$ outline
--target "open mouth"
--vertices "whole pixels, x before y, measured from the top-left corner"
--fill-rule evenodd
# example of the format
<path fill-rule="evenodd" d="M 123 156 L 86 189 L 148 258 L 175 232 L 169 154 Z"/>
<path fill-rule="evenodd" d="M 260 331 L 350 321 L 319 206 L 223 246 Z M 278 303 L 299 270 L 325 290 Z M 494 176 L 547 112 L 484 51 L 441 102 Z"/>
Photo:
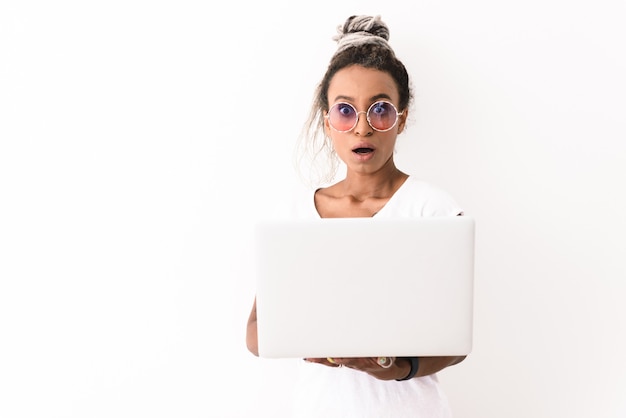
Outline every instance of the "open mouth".
<path fill-rule="evenodd" d="M 372 153 L 374 150 L 375 149 L 365 147 L 361 147 L 353 150 L 354 153 L 361 154 L 361 155 L 366 154 Z"/>

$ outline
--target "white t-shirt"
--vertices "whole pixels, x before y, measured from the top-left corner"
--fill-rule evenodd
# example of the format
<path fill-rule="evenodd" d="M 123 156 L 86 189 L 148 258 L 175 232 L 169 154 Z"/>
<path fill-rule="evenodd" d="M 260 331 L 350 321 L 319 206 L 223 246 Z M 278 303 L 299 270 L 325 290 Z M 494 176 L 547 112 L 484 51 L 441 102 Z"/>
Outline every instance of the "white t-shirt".
<path fill-rule="evenodd" d="M 381 381 L 365 373 L 346 368 L 334 368 L 299 360 L 298 377 L 294 390 L 293 418 L 414 418 L 418 417 L 437 418 L 450 418 L 451 414 L 447 399 L 441 391 L 436 374 L 404 381 Z M 403 217 L 456 216 L 463 211 L 448 193 L 428 183 L 409 177 L 374 218 Z M 283 216 L 298 218 L 320 218 L 314 203 L 314 191 L 306 190 L 290 204 L 282 208 Z"/>
<path fill-rule="evenodd" d="M 443 216 L 455 216 L 463 211 L 455 200 L 445 191 L 431 184 L 410 176 L 395 193 L 386 204 L 373 218 L 377 218 L 390 217 L 388 218 Z M 301 189 L 296 192 L 296 196 L 286 204 L 281 204 L 274 215 L 282 218 L 286 217 L 304 219 L 321 218 L 314 204 L 314 197 L 315 191 Z"/>

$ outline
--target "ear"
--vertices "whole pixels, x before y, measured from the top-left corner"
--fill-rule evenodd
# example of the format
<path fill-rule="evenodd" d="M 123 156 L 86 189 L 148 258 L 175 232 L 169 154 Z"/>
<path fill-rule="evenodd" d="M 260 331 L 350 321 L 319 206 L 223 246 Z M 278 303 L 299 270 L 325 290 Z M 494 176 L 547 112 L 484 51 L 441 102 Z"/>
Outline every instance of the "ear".
<path fill-rule="evenodd" d="M 399 116 L 398 123 L 398 134 L 402 133 L 405 130 L 408 114 L 409 113 L 408 108 L 403 111 L 401 116 Z"/>
<path fill-rule="evenodd" d="M 325 134 L 329 137 L 330 137 L 330 127 L 328 118 L 326 117 L 328 113 L 327 111 L 323 111 L 323 121 Z"/>

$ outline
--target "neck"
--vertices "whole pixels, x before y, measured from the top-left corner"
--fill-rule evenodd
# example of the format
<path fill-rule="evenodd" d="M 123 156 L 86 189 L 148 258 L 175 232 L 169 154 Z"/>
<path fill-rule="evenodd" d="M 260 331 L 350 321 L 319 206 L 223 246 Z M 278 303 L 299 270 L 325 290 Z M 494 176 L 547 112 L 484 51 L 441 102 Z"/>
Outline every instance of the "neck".
<path fill-rule="evenodd" d="M 347 172 L 346 177 L 341 183 L 342 194 L 352 196 L 360 200 L 368 198 L 387 198 L 394 194 L 395 192 L 406 179 L 408 176 L 394 166 L 384 168 L 376 173 L 369 173 Z"/>

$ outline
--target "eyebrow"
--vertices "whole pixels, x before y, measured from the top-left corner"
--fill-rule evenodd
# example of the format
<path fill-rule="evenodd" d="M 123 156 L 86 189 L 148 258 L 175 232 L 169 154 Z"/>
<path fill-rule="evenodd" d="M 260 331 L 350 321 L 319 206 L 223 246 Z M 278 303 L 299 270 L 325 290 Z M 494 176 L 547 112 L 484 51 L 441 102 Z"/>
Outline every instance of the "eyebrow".
<path fill-rule="evenodd" d="M 386 99 L 391 100 L 390 96 L 384 93 L 380 93 L 369 98 L 373 102 L 374 102 L 380 99 Z M 334 100 L 335 102 L 339 100 L 355 101 L 354 100 L 354 98 L 349 96 L 339 95 L 337 96 L 336 96 Z"/>

